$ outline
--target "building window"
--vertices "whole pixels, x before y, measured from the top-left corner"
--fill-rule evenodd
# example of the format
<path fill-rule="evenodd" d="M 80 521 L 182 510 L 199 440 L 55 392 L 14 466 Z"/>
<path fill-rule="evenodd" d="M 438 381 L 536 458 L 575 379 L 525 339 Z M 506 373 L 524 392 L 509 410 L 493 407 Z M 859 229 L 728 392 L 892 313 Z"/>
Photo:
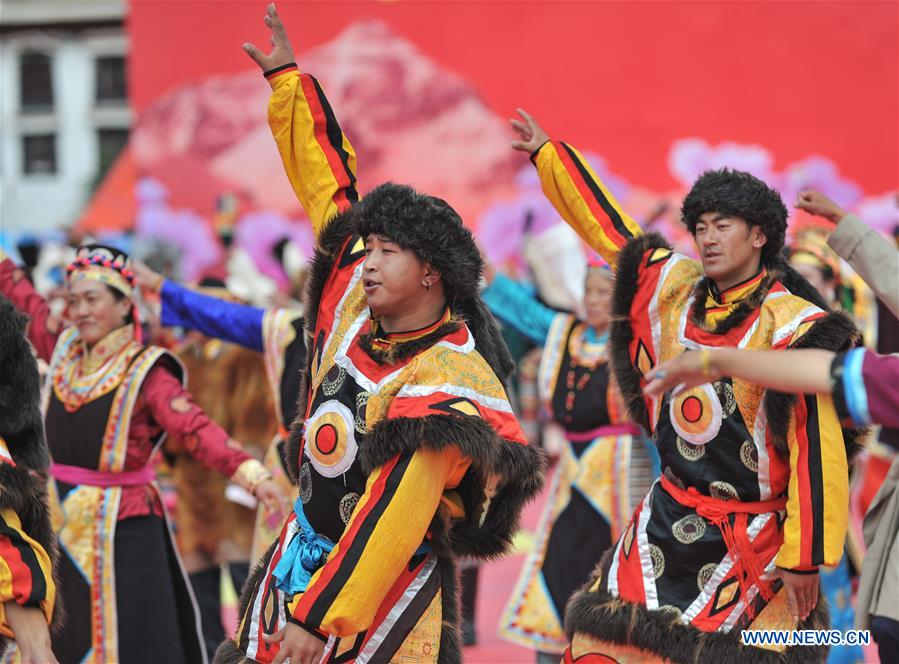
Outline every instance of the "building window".
<path fill-rule="evenodd" d="M 96 101 L 100 103 L 117 102 L 125 102 L 127 97 L 127 88 L 125 58 L 121 56 L 109 56 L 96 59 Z"/>
<path fill-rule="evenodd" d="M 23 111 L 39 112 L 53 110 L 53 94 L 51 64 L 51 59 L 49 55 L 37 52 L 24 52 L 20 57 L 21 107 Z"/>
<path fill-rule="evenodd" d="M 99 148 L 99 177 L 102 178 L 115 161 L 127 143 L 129 133 L 128 129 L 100 129 L 98 132 Z"/>
<path fill-rule="evenodd" d="M 55 174 L 57 170 L 56 147 L 56 138 L 55 134 L 23 136 L 23 172 L 27 175 L 40 175 Z"/>

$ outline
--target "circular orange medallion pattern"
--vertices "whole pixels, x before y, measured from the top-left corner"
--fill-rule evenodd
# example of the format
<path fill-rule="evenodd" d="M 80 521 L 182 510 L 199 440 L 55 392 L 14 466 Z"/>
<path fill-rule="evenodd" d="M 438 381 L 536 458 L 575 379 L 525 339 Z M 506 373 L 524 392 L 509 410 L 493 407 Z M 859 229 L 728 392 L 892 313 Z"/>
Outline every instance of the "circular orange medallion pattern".
<path fill-rule="evenodd" d="M 669 401 L 669 411 L 672 424 L 679 435 L 687 442 L 694 445 L 702 445 L 713 439 L 719 432 L 722 420 L 722 410 L 721 403 L 712 384 L 704 384 L 682 392 Z"/>
<path fill-rule="evenodd" d="M 306 423 L 305 430 L 305 453 L 316 470 L 320 475 L 330 478 L 336 477 L 348 471 L 355 459 L 358 449 L 355 433 L 355 414 L 339 401 L 331 400 L 320 405 Z"/>

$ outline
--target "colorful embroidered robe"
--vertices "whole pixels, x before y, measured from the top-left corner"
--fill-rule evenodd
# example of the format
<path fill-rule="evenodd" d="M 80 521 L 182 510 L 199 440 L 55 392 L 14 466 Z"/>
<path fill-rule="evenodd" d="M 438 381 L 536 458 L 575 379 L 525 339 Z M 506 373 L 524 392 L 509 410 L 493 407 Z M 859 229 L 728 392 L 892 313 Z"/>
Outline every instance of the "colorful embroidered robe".
<path fill-rule="evenodd" d="M 384 335 L 374 331 L 361 282 L 365 243 L 353 231 L 351 206 L 358 198 L 355 187 L 355 155 L 315 80 L 291 67 L 271 73 L 270 125 L 290 180 L 316 231 L 318 247 L 310 278 L 306 312 L 308 358 L 301 404 L 302 419 L 292 429 L 287 463 L 297 482 L 304 512 L 314 530 L 337 544 L 302 592 L 290 597 L 278 587 L 273 572 L 299 527 L 292 514 L 248 585 L 241 603 L 241 621 L 235 641 L 236 647 L 254 661 L 271 662 L 279 647 L 262 639 L 291 621 L 326 640 L 325 661 L 460 662 L 454 556 L 493 557 L 508 549 L 521 506 L 538 491 L 542 478 L 538 453 L 526 444 L 501 383 L 477 349 L 473 334 L 451 309 L 430 328 L 407 335 Z"/>
<path fill-rule="evenodd" d="M 552 140 L 532 155 L 546 195 L 570 225 L 617 270 L 612 336 L 613 368 L 632 416 L 651 430 L 660 452 L 663 476 L 638 507 L 627 529 L 602 562 L 589 589 L 576 597 L 569 609 L 567 629 L 575 635 L 569 658 L 596 652 L 624 661 L 651 660 L 692 661 L 699 651 L 711 661 L 739 657 L 752 661 L 774 660 L 781 655 L 740 645 L 740 629 L 795 628 L 785 608 L 785 592 L 774 575 L 778 567 L 801 573 L 840 561 L 847 524 L 847 444 L 830 396 L 784 396 L 729 378 L 654 400 L 642 398 L 643 375 L 654 366 L 684 351 L 725 346 L 744 348 L 849 347 L 857 334 L 847 318 L 828 311 L 818 295 L 789 268 L 766 270 L 722 293 L 704 278 L 700 264 L 672 251 L 658 235 L 643 235 L 574 148 Z M 748 504 L 767 506 L 769 511 L 721 516 L 691 507 L 695 493 L 733 510 Z M 804 627 L 826 625 L 826 609 L 821 603 Z M 724 543 L 728 537 L 748 544 L 739 557 Z M 806 647 L 792 653 L 800 658 L 819 659 L 819 649 Z"/>

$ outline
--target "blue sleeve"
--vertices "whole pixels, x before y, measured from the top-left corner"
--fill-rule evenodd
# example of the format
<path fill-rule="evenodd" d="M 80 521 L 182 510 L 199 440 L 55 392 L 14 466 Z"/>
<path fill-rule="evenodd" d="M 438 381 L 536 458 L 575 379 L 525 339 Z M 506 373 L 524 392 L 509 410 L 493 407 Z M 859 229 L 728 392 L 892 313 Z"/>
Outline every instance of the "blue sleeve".
<path fill-rule="evenodd" d="M 843 366 L 842 379 L 843 394 L 847 410 L 854 424 L 861 426 L 867 426 L 872 423 L 868 405 L 868 399 L 862 370 L 866 349 L 861 347 L 850 350 L 846 353 Z"/>
<path fill-rule="evenodd" d="M 200 294 L 170 281 L 165 281 L 161 290 L 162 309 L 161 318 L 162 325 L 183 327 L 199 331 L 208 336 L 237 344 L 255 351 L 263 352 L 263 334 L 262 327 L 265 309 L 229 302 L 212 296 Z"/>
<path fill-rule="evenodd" d="M 545 344 L 552 322 L 558 312 L 540 303 L 524 286 L 501 274 L 497 274 L 490 285 L 482 293 L 483 300 L 494 315 L 506 324 L 511 326 L 536 343 L 541 345 Z"/>

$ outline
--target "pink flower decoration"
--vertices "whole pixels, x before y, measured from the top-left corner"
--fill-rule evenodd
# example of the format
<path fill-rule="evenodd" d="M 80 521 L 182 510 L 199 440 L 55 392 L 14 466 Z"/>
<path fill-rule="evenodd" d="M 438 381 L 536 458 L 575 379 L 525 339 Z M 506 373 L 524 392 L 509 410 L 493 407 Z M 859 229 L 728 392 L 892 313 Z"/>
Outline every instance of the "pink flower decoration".
<path fill-rule="evenodd" d="M 889 235 L 893 234 L 894 230 L 899 224 L 899 209 L 896 192 L 890 192 L 881 195 L 867 198 L 858 203 L 855 207 L 858 216 L 866 223 L 876 229 Z"/>
<path fill-rule="evenodd" d="M 670 173 L 687 191 L 703 172 L 726 167 L 750 173 L 775 187 L 778 179 L 771 169 L 773 161 L 771 154 L 763 146 L 738 144 L 733 142 L 724 142 L 714 147 L 700 138 L 687 138 L 676 141 L 671 147 L 668 160 Z"/>
<path fill-rule="evenodd" d="M 845 208 L 852 207 L 861 197 L 861 188 L 853 182 L 840 176 L 837 166 L 826 157 L 814 155 L 788 166 L 782 176 L 779 188 L 786 204 L 789 208 L 796 202 L 799 192 L 808 189 L 815 189 L 833 200 L 839 205 Z"/>

